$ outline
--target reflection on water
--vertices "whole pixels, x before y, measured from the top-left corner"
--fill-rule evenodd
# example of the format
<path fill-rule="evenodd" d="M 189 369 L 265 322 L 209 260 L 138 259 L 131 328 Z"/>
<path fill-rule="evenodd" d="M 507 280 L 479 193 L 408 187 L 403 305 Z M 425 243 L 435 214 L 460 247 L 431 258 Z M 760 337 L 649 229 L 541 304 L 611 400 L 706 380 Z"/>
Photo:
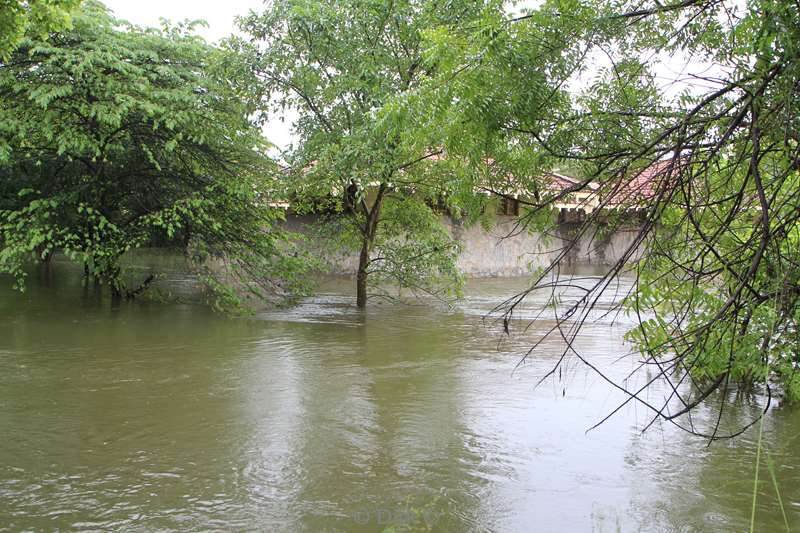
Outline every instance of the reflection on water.
<path fill-rule="evenodd" d="M 560 378 L 533 388 L 561 354 L 562 346 L 552 338 L 515 371 L 520 356 L 550 325 L 546 319 L 508 339 L 484 314 L 524 284 L 524 280 L 473 281 L 464 302 L 453 312 L 426 305 L 373 304 L 365 315 L 354 308 L 350 284 L 330 283 L 321 294 L 295 308 L 265 312 L 249 319 L 226 319 L 193 304 L 132 303 L 113 308 L 91 288 L 83 289 L 77 271 L 58 265 L 50 277 L 33 279 L 24 295 L 0 288 L 0 475 L 0 526 L 8 529 L 142 530 L 185 529 L 288 531 L 380 531 L 391 525 L 419 530 L 430 524 L 438 531 L 738 531 L 749 528 L 756 432 L 706 448 L 705 443 L 665 425 L 640 434 L 650 414 L 633 404 L 594 431 L 585 431 L 619 404 L 622 397 L 578 362 L 571 360 Z M 800 411 L 784 407 L 771 412 L 763 430 L 791 526 L 800 527 Z M 616 360 L 631 348 L 623 345 L 624 317 L 609 316 L 586 326 L 577 339 L 581 351 L 618 379 L 634 368 L 635 360 Z M 785 530 L 769 474 L 763 470 L 757 519 L 762 531 Z M 175 292 L 187 291 L 192 282 L 176 269 L 164 284 Z M 731 423 L 752 415 L 759 407 L 742 405 L 730 411 Z M 694 422 L 712 424 L 715 411 L 709 407 Z"/>

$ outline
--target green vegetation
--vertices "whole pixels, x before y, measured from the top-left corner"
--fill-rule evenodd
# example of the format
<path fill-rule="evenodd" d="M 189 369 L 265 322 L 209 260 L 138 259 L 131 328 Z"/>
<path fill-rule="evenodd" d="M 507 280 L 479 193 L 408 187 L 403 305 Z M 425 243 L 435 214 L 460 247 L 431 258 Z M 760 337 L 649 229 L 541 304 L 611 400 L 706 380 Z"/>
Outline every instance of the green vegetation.
<path fill-rule="evenodd" d="M 72 27 L 43 39 L 25 39 L 0 69 L 0 239 L 0 270 L 15 275 L 19 285 L 25 275 L 24 265 L 34 255 L 45 261 L 57 249 L 85 267 L 88 273 L 109 284 L 117 297 L 135 297 L 147 287 L 152 277 L 135 286 L 124 285 L 119 260 L 124 253 L 158 239 L 182 248 L 210 290 L 214 303 L 227 308 L 241 306 L 243 294 L 264 297 L 303 291 L 305 262 L 293 253 L 288 238 L 274 228 L 283 213 L 267 205 L 274 164 L 264 155 L 266 148 L 261 132 L 247 117 L 254 111 L 245 73 L 236 56 L 215 49 L 192 35 L 190 24 L 144 30 L 115 21 L 100 4 L 90 3 L 74 15 Z"/>
<path fill-rule="evenodd" d="M 306 266 L 289 237 L 275 226 L 282 216 L 269 202 L 289 200 L 296 212 L 324 215 L 338 244 L 358 251 L 357 306 L 365 306 L 369 280 L 446 296 L 459 292 L 458 246 L 441 222 L 443 214 L 475 220 L 484 204 L 475 187 L 504 191 L 523 188 L 531 193 L 524 220 L 529 229 L 547 230 L 554 220 L 548 211 L 559 198 L 541 179 L 543 172 L 563 168 L 580 180 L 571 193 L 597 185 L 601 205 L 575 234 L 580 237 L 602 225 L 605 236 L 625 220 L 622 214 L 635 209 L 643 223 L 633 245 L 585 294 L 558 312 L 552 333 L 566 339 L 565 354 L 605 290 L 623 273 L 633 272 L 638 279 L 623 304 L 640 322 L 628 335 L 646 357 L 643 372 L 653 368 L 676 386 L 663 405 L 654 405 L 632 391 L 629 400 L 645 403 L 657 417 L 674 422 L 716 392 L 778 380 L 789 398 L 800 399 L 800 41 L 800 9 L 796 2 L 755 0 L 744 5 L 707 0 L 660 3 L 551 0 L 513 17 L 501 1 L 280 0 L 239 19 L 246 38 L 231 38 L 222 50 L 191 36 L 191 24 L 146 31 L 114 21 L 98 3 L 87 3 L 68 24 L 65 13 L 75 2 L 12 2 L 1 18 L 0 112 L 0 269 L 22 279 L 25 261 L 61 250 L 123 295 L 135 296 L 143 287 L 125 287 L 120 278 L 119 259 L 126 251 L 159 239 L 185 248 L 220 302 L 237 306 L 243 288 L 259 297 L 303 292 Z M 285 155 L 289 169 L 280 169 L 264 155 L 266 146 L 256 123 L 292 115 L 297 142 Z M 525 293 L 506 303 L 507 320 L 527 294 L 541 289 L 557 293 L 573 281 L 556 276 L 568 245 Z M 667 68 L 675 58 L 710 66 L 682 80 Z M 656 168 L 644 192 L 631 190 L 631 179 L 646 168 Z M 677 398 L 682 407 L 669 413 L 665 406 Z M 678 392 L 689 382 L 693 397 Z"/>
<path fill-rule="evenodd" d="M 296 211 L 330 214 L 339 243 L 359 253 L 357 276 L 357 306 L 366 306 L 368 281 L 388 281 L 397 286 L 446 296 L 461 285 L 455 263 L 459 248 L 441 224 L 435 207 L 443 204 L 456 214 L 476 201 L 464 178 L 470 171 L 455 160 L 441 161 L 442 150 L 431 137 L 420 135 L 413 125 L 414 117 L 384 113 L 384 108 L 397 94 L 406 94 L 435 72 L 438 66 L 425 58 L 422 37 L 427 28 L 466 25 L 480 13 L 481 4 L 470 1 L 458 2 L 345 0 L 334 2 L 312 2 L 304 0 L 282 0 L 271 3 L 263 13 L 252 13 L 239 21 L 248 38 L 237 42 L 242 51 L 252 58 L 253 68 L 263 83 L 266 116 L 298 113 L 294 128 L 298 145 L 286 155 L 294 169 L 286 186 Z"/>
<path fill-rule="evenodd" d="M 586 182 L 598 182 L 605 207 L 639 207 L 643 223 L 635 244 L 589 291 L 558 316 L 553 332 L 571 343 L 603 293 L 623 271 L 632 271 L 638 280 L 624 303 L 641 324 L 628 335 L 646 357 L 642 372 L 654 369 L 676 386 L 663 405 L 652 405 L 635 391 L 628 398 L 651 407 L 653 416 L 675 422 L 714 392 L 765 382 L 767 375 L 778 379 L 789 398 L 800 399 L 800 115 L 800 8 L 796 2 L 761 0 L 744 4 L 693 0 L 669 3 L 548 1 L 515 19 L 495 10 L 468 31 L 439 28 L 429 31 L 427 46 L 440 71 L 411 95 L 401 95 L 398 103 L 423 118 L 422 129 L 444 132 L 443 144 L 452 155 L 513 161 L 513 176 L 535 191 L 541 171 L 556 167 L 579 169 Z M 655 164 L 661 165 L 644 197 L 630 193 L 630 177 Z M 563 254 L 535 282 L 530 292 L 570 285 L 569 279 L 552 282 Z M 674 75 L 674 62 L 682 59 L 693 74 Z M 602 222 L 599 212 L 587 218 L 581 233 Z M 692 382 L 695 395 L 685 398 L 679 385 Z M 552 197 L 531 206 L 534 211 L 550 206 Z M 665 406 L 676 399 L 682 407 L 669 413 Z M 509 317 L 522 297 L 505 307 Z M 708 67 L 690 66 L 703 61 Z"/>
<path fill-rule="evenodd" d="M 0 60 L 7 59 L 12 52 L 27 34 L 41 37 L 46 36 L 48 32 L 62 30 L 70 27 L 70 13 L 80 4 L 81 0 L 0 0 Z"/>

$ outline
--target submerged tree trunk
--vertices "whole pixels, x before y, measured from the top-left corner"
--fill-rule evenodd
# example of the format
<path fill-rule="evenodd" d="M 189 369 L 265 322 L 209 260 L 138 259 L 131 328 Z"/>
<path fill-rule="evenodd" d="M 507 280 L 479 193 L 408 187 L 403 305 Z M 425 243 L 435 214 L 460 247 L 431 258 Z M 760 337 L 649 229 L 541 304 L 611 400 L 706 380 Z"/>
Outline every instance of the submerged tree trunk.
<path fill-rule="evenodd" d="M 366 307 L 367 299 L 367 291 L 368 269 L 370 261 L 370 254 L 372 246 L 377 230 L 382 202 L 387 191 L 387 184 L 381 183 L 371 209 L 368 208 L 366 202 L 362 199 L 361 204 L 363 212 L 366 216 L 366 220 L 362 232 L 362 246 L 359 258 L 359 265 L 356 278 L 356 303 L 357 307 L 362 309 Z"/>
<path fill-rule="evenodd" d="M 119 287 L 113 283 L 110 284 L 111 294 L 111 299 L 112 307 L 119 307 L 123 299 L 122 293 Z"/>
<path fill-rule="evenodd" d="M 359 262 L 359 266 L 356 279 L 357 305 L 358 308 L 363 308 L 366 306 L 367 298 L 367 282 L 368 274 L 367 269 L 369 261 L 369 243 L 365 238 L 360 255 Z"/>

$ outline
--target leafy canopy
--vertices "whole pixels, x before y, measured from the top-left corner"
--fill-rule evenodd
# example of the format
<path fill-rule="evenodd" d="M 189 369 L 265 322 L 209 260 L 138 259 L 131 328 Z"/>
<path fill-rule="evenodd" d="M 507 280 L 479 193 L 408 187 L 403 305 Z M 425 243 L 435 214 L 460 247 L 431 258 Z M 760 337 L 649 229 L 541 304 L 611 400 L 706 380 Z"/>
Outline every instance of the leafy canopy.
<path fill-rule="evenodd" d="M 212 47 L 191 34 L 191 25 L 167 26 L 161 29 L 141 29 L 113 19 L 101 4 L 88 3 L 74 16 L 72 28 L 46 37 L 26 39 L 0 68 L 0 240 L 0 271 L 11 273 L 21 283 L 25 274 L 24 265 L 32 255 L 45 259 L 57 249 L 85 267 L 89 273 L 110 284 L 116 295 L 136 296 L 142 287 L 126 287 L 120 273 L 120 256 L 157 238 L 184 249 L 220 305 L 238 306 L 243 293 L 260 297 L 303 290 L 300 274 L 306 267 L 293 251 L 288 237 L 274 228 L 283 213 L 267 205 L 273 170 L 261 132 L 248 118 L 254 109 L 246 78 L 246 73 L 236 56 Z"/>
<path fill-rule="evenodd" d="M 476 160 L 493 157 L 507 166 L 515 181 L 533 191 L 542 190 L 541 171 L 566 166 L 582 175 L 581 189 L 597 182 L 602 205 L 578 231 L 589 235 L 599 226 L 617 227 L 625 221 L 620 208 L 637 209 L 643 224 L 624 257 L 565 308 L 557 309 L 552 334 L 565 336 L 565 354 L 573 354 L 571 344 L 603 294 L 623 272 L 633 272 L 636 281 L 624 303 L 639 324 L 629 335 L 646 358 L 640 372 L 654 370 L 675 386 L 661 404 L 645 400 L 645 391 L 631 391 L 628 399 L 651 407 L 653 416 L 675 422 L 715 392 L 726 398 L 729 389 L 760 383 L 770 387 L 767 377 L 778 378 L 787 397 L 800 400 L 800 180 L 800 8 L 796 2 L 769 0 L 738 2 L 694 0 L 682 2 L 582 2 L 551 0 L 512 19 L 498 12 L 467 28 L 428 31 L 424 46 L 440 70 L 410 94 L 399 95 L 395 106 L 418 118 L 420 129 L 437 134 L 450 153 Z M 528 293 L 567 289 L 574 281 L 558 275 L 558 266 L 569 251 L 569 245 L 526 293 L 506 305 L 507 319 Z M 656 169 L 645 192 L 634 194 L 632 180 L 645 168 Z M 530 206 L 533 212 L 549 209 L 556 198 L 543 195 Z M 716 439 L 718 426 L 706 434 Z"/>
<path fill-rule="evenodd" d="M 6 59 L 27 33 L 38 36 L 46 35 L 49 31 L 56 31 L 70 27 L 70 12 L 80 4 L 81 0 L 0 0 L 0 60 Z"/>
<path fill-rule="evenodd" d="M 357 289 L 358 305 L 365 305 L 367 275 L 387 278 L 396 285 L 433 292 L 439 281 L 460 284 L 455 265 L 458 250 L 455 241 L 447 235 L 431 205 L 442 199 L 453 204 L 472 196 L 472 188 L 464 184 L 469 168 L 452 161 L 440 168 L 443 151 L 413 125 L 414 117 L 383 111 L 396 95 L 410 91 L 438 68 L 425 58 L 422 34 L 431 28 L 464 24 L 497 6 L 473 1 L 434 2 L 427 0 L 339 0 L 332 2 L 301 0 L 271 1 L 265 10 L 240 19 L 240 28 L 251 37 L 237 42 L 241 50 L 249 55 L 263 86 L 265 116 L 293 113 L 298 117 L 293 124 L 298 144 L 285 154 L 293 170 L 287 180 L 287 193 L 298 211 L 320 211 L 321 203 L 341 230 L 338 234 L 342 243 L 353 242 L 360 255 Z M 407 209 L 421 217 L 418 224 L 399 223 Z"/>

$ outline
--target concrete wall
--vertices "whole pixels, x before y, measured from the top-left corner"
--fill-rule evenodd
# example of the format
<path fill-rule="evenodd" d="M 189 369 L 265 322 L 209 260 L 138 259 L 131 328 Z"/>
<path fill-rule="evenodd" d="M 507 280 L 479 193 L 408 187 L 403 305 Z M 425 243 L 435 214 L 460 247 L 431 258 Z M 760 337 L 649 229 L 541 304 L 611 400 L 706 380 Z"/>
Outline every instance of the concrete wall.
<path fill-rule="evenodd" d="M 458 265 L 466 274 L 475 277 L 497 277 L 525 275 L 537 268 L 549 265 L 574 236 L 579 228 L 580 224 L 564 223 L 559 225 L 555 234 L 545 235 L 529 232 L 518 226 L 516 219 L 511 217 L 500 217 L 496 225 L 488 230 L 478 225 L 467 228 L 451 225 L 453 235 L 461 244 L 463 250 Z M 615 232 L 609 236 L 603 236 L 593 230 L 579 238 L 577 245 L 567 254 L 566 263 L 572 265 L 607 265 L 617 261 L 634 240 L 637 232 L 635 228 Z"/>
<path fill-rule="evenodd" d="M 578 230 L 581 224 L 574 222 L 564 222 L 559 224 L 554 235 L 533 234 L 518 226 L 516 217 L 498 216 L 495 225 L 488 229 L 478 225 L 467 227 L 447 219 L 442 220 L 463 249 L 458 263 L 460 268 L 469 277 L 506 277 L 526 275 L 537 268 L 547 266 Z M 591 231 L 579 238 L 577 246 L 567 255 L 566 262 L 571 265 L 606 265 L 616 262 L 635 239 L 638 229 L 633 227 L 625 230 L 618 230 L 609 235 L 603 235 L 603 231 Z M 332 274 L 354 274 L 357 268 L 357 253 L 339 255 L 326 252 L 326 257 L 332 265 Z M 300 218 L 289 216 L 286 225 L 293 230 L 308 233 L 315 220 L 306 217 Z"/>

